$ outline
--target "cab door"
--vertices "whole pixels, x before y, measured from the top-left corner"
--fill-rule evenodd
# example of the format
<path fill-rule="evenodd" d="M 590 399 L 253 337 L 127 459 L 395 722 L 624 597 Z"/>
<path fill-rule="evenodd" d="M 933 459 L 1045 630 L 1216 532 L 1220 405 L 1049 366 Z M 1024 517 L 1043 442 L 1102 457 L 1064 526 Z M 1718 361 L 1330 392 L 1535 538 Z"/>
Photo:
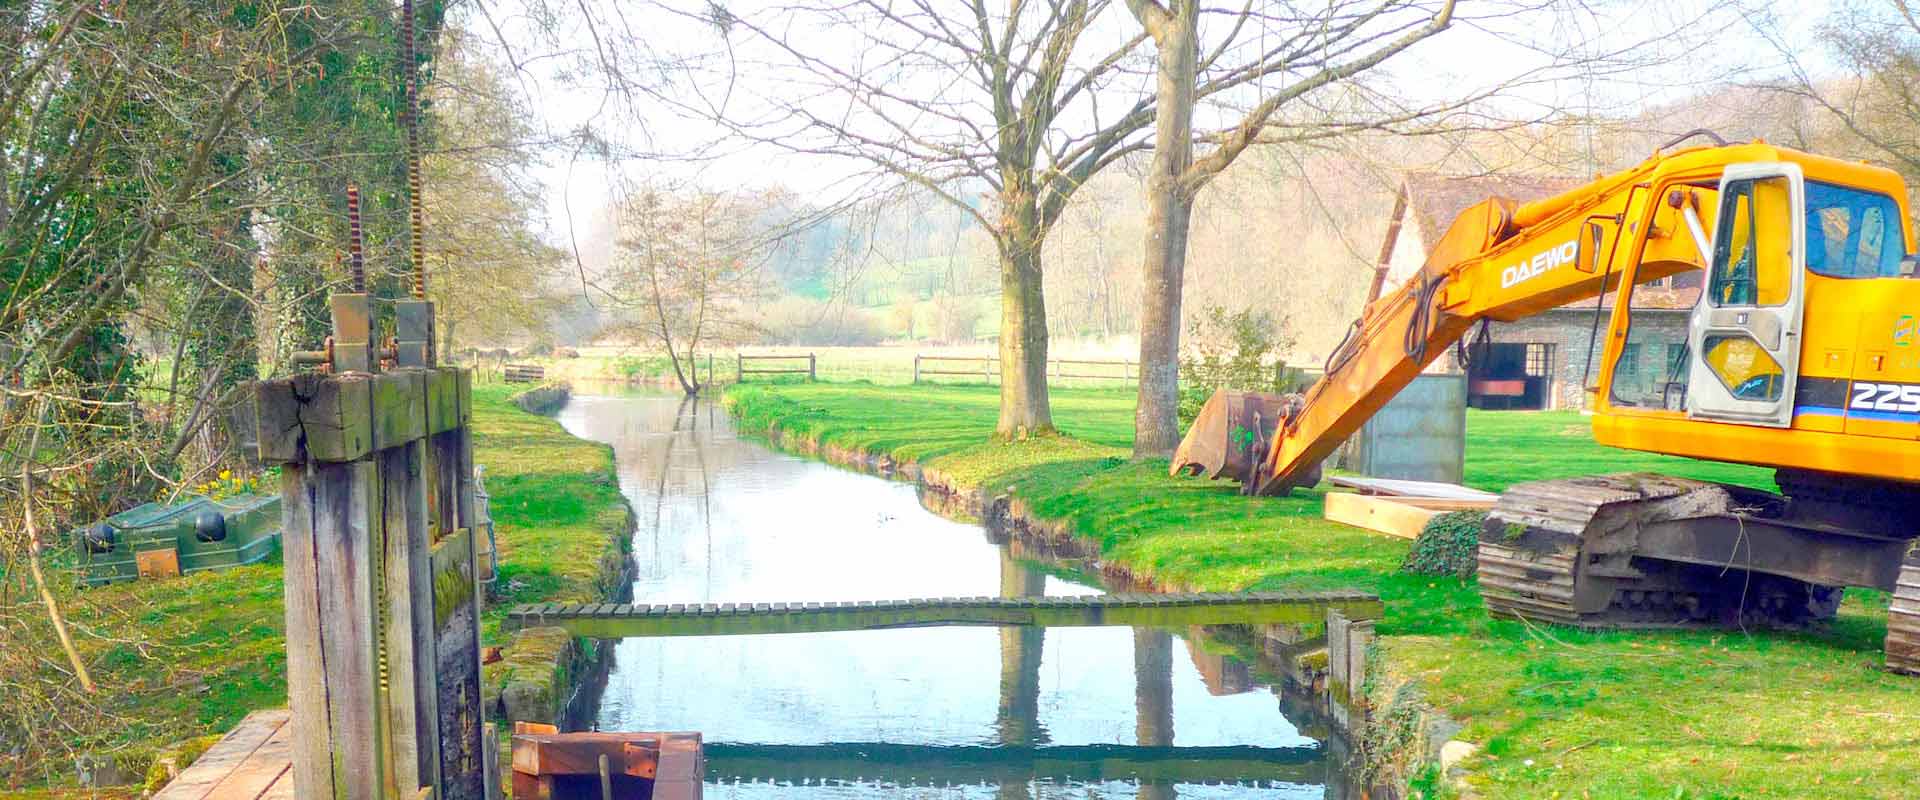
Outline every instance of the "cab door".
<path fill-rule="evenodd" d="M 1804 181 L 1800 166 L 1792 163 L 1731 164 L 1723 173 L 1719 188 L 1719 205 L 1704 291 L 1689 320 L 1689 348 L 1692 355 L 1686 409 L 1690 418 L 1786 428 L 1792 424 L 1799 360 L 1805 289 Z"/>

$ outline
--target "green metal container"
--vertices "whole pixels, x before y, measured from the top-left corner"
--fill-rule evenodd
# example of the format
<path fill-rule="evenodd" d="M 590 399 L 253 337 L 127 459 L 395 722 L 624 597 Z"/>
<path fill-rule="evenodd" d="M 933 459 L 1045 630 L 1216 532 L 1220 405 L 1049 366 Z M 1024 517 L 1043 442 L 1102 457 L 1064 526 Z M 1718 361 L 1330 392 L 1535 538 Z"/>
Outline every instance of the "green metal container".
<path fill-rule="evenodd" d="M 142 555 L 151 563 L 168 563 L 165 551 L 171 550 L 181 575 L 265 561 L 278 550 L 281 521 L 279 496 L 244 494 L 217 500 L 196 497 L 169 506 L 151 502 L 117 514 L 100 523 L 75 531 L 72 536 L 84 567 L 84 581 L 89 587 L 139 578 Z"/>

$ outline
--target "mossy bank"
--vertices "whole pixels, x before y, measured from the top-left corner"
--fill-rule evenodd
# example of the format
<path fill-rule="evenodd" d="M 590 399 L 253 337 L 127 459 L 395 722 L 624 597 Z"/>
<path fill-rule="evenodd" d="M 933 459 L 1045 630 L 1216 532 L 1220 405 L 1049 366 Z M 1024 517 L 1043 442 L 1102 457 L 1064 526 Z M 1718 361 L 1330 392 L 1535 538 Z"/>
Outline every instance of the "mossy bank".
<path fill-rule="evenodd" d="M 1010 443 L 992 441 L 998 390 L 982 386 L 880 387 L 860 384 L 737 386 L 725 398 L 742 431 L 779 432 L 775 442 L 849 462 L 881 466 L 979 495 L 1007 498 L 1047 531 L 1097 549 L 1102 564 L 1163 586 L 1215 591 L 1351 587 L 1380 593 L 1389 608 L 1379 627 L 1380 667 L 1367 678 L 1378 724 L 1369 736 L 1410 755 L 1408 763 L 1386 766 L 1417 792 L 1457 791 L 1424 760 L 1438 750 L 1419 740 L 1449 734 L 1478 748 L 1458 766 L 1463 790 L 1489 797 L 1905 797 L 1920 780 L 1920 743 L 1908 734 L 1920 713 L 1920 684 L 1880 669 L 1886 596 L 1851 592 L 1837 622 L 1816 631 L 1583 631 L 1489 619 L 1472 580 L 1400 573 L 1410 544 L 1322 520 L 1323 487 L 1284 498 L 1242 498 L 1231 484 L 1167 477 L 1165 461 L 1131 462 L 1132 396 L 1118 391 L 1055 390 L 1053 412 L 1063 435 Z M 1466 482 L 1494 491 L 1521 480 L 1638 470 L 1759 485 L 1767 481 L 1761 470 L 1610 450 L 1596 446 L 1578 414 L 1471 412 Z M 1456 733 L 1423 712 L 1430 707 L 1465 726 Z"/>

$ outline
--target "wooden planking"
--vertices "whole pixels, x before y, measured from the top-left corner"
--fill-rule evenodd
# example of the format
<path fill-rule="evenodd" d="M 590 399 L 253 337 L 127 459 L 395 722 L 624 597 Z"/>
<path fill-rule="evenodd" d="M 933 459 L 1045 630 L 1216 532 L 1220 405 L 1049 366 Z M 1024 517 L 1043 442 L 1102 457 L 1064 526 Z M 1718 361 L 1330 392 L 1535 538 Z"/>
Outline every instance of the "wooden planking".
<path fill-rule="evenodd" d="M 291 757 L 292 749 L 290 727 L 283 725 L 262 745 L 215 786 L 206 800 L 255 800 L 265 794 L 277 783 L 286 778 L 292 767 Z"/>
<path fill-rule="evenodd" d="M 1330 493 L 1325 496 L 1324 519 L 1407 539 L 1415 539 L 1434 516 L 1452 510 L 1491 510 L 1494 500 L 1390 497 L 1347 493 Z"/>
<path fill-rule="evenodd" d="M 1318 623 L 1329 609 L 1340 609 L 1352 619 L 1378 618 L 1384 609 L 1378 596 L 1355 591 L 1336 590 L 1319 592 L 1274 592 L 1002 598 L 998 597 L 919 599 L 908 601 L 784 604 L 726 607 L 718 605 L 631 606 L 629 610 L 603 613 L 600 604 L 576 605 L 532 604 L 517 607 L 508 613 L 507 627 L 560 626 L 581 637 L 609 639 L 633 636 L 742 635 L 838 631 L 950 625 L 1125 626 L 1172 626 L 1241 624 Z"/>
<path fill-rule="evenodd" d="M 1426 498 L 1494 501 L 1498 498 L 1497 494 L 1449 483 L 1351 476 L 1333 476 L 1328 481 L 1334 485 L 1358 490 L 1365 494 Z"/>
<path fill-rule="evenodd" d="M 283 710 L 253 712 L 211 747 L 155 796 L 155 800 L 201 800 L 212 797 L 213 789 L 278 734 L 288 748 L 281 754 L 290 755 L 290 712 Z"/>
<path fill-rule="evenodd" d="M 314 549 L 321 624 L 320 633 L 326 703 L 324 718 L 330 734 L 331 750 L 326 768 L 335 772 L 333 797 L 349 800 L 371 800 L 380 797 L 387 773 L 378 684 L 374 594 L 376 575 L 372 525 L 379 512 L 380 497 L 375 485 L 376 465 L 365 461 L 345 464 L 320 464 L 313 472 Z"/>
<path fill-rule="evenodd" d="M 598 759 L 604 754 L 614 769 L 636 777 L 654 778 L 662 742 L 661 733 L 582 732 L 578 733 L 516 733 L 512 738 L 512 770 L 537 775 L 598 775 Z"/>
<path fill-rule="evenodd" d="M 334 776 L 330 766 L 333 738 L 327 722 L 326 678 L 323 667 L 320 598 L 322 591 L 317 574 L 314 512 L 312 508 L 307 466 L 288 463 L 282 471 L 282 536 L 289 700 L 293 720 L 293 759 L 309 767 L 295 771 L 296 794 L 303 798 L 334 798 Z M 317 464 L 318 470 L 340 469 Z"/>
<path fill-rule="evenodd" d="M 414 787 L 438 785 L 439 758 L 433 625 L 434 621 L 424 475 L 425 443 L 415 441 L 379 453 L 383 516 L 381 544 L 386 564 L 384 622 L 389 676 L 390 732 L 396 784 L 403 792 Z"/>

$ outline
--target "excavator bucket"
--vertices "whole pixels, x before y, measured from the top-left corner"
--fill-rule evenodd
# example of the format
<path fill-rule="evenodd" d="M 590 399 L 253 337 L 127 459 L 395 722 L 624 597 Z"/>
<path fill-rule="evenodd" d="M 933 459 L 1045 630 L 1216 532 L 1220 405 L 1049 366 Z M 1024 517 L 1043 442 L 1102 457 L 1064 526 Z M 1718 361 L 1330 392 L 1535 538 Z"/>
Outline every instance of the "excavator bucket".
<path fill-rule="evenodd" d="M 1215 479 L 1224 477 L 1245 484 L 1266 454 L 1270 440 L 1289 404 L 1289 397 L 1277 394 L 1224 390 L 1218 390 L 1205 404 L 1174 454 L 1169 474 L 1203 475 Z"/>

